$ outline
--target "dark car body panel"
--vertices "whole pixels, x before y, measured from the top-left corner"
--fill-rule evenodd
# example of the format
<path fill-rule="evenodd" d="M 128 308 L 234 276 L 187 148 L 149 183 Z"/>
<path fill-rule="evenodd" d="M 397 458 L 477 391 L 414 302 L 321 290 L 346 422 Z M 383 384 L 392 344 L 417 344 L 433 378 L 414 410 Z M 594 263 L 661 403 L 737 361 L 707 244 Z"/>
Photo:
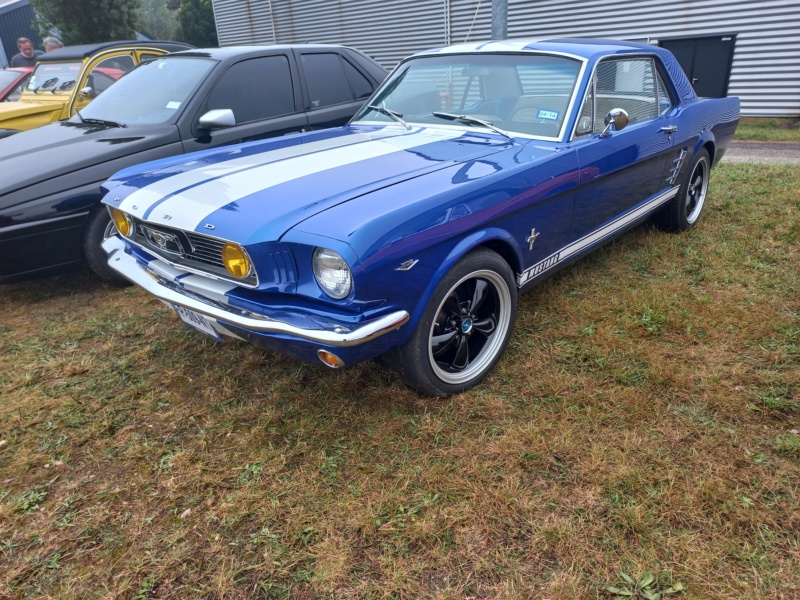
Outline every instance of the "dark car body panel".
<path fill-rule="evenodd" d="M 98 207 L 101 194 L 99 184 L 117 171 L 139 163 L 193 151 L 250 141 L 318 128 L 320 120 L 308 116 L 315 111 L 306 111 L 304 103 L 305 83 L 296 65 L 292 46 L 273 46 L 184 51 L 164 58 L 169 61 L 174 56 L 196 56 L 215 61 L 216 65 L 171 122 L 163 125 L 129 125 L 123 128 L 105 124 L 82 123 L 79 117 L 30 130 L 0 141 L 0 160 L 5 174 L 0 179 L 0 283 L 38 274 L 62 272 L 65 268 L 79 266 L 83 261 L 82 241 L 88 217 Z M 290 63 L 294 86 L 295 109 L 293 113 L 211 131 L 198 128 L 198 118 L 208 110 L 207 96 L 232 65 L 244 60 L 273 55 L 285 56 Z M 356 64 L 376 88 L 380 81 L 374 74 L 386 73 L 373 63 L 369 70 L 357 62 L 370 60 L 352 49 L 336 46 L 308 45 L 302 48 L 343 54 Z M 323 122 L 345 122 L 363 104 L 362 99 L 334 107 L 340 114 Z M 113 94 L 113 86 L 106 94 Z"/>

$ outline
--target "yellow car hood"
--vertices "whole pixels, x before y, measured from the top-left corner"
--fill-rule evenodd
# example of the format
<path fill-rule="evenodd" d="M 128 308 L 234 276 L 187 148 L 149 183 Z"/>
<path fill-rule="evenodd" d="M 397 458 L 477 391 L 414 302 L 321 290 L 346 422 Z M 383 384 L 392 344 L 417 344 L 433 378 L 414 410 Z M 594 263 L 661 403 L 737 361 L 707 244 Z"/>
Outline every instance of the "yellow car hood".
<path fill-rule="evenodd" d="M 65 99 L 56 98 L 42 102 L 25 101 L 8 102 L 0 104 L 0 129 L 7 129 L 26 130 L 41 126 L 58 120 L 66 104 Z"/>

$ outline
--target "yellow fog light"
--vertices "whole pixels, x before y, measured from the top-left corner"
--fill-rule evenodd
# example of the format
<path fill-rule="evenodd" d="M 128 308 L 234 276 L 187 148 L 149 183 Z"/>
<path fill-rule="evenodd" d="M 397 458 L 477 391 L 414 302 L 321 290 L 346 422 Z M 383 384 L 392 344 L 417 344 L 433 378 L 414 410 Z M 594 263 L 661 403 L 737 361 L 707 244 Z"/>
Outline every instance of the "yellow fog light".
<path fill-rule="evenodd" d="M 250 274 L 251 268 L 250 260 L 242 247 L 237 244 L 231 243 L 226 243 L 222 250 L 222 258 L 224 265 L 227 270 L 233 277 L 241 279 L 246 277 Z"/>
<path fill-rule="evenodd" d="M 111 212 L 112 219 L 119 233 L 125 237 L 131 237 L 133 230 L 133 225 L 127 214 L 120 210 L 112 207 Z"/>

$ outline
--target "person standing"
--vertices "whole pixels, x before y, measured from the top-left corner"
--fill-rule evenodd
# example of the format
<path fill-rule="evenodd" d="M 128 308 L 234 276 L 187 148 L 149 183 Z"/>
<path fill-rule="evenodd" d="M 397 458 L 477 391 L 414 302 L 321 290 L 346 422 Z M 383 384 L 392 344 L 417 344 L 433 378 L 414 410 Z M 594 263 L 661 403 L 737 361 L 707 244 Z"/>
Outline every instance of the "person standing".
<path fill-rule="evenodd" d="M 36 65 L 38 56 L 44 53 L 39 50 L 35 50 L 31 41 L 28 38 L 22 37 L 17 40 L 17 43 L 19 53 L 13 56 L 10 62 L 10 67 L 32 67 Z"/>
<path fill-rule="evenodd" d="M 61 40 L 53 36 L 49 36 L 43 39 L 43 44 L 46 52 L 50 52 L 57 49 L 65 47 Z"/>

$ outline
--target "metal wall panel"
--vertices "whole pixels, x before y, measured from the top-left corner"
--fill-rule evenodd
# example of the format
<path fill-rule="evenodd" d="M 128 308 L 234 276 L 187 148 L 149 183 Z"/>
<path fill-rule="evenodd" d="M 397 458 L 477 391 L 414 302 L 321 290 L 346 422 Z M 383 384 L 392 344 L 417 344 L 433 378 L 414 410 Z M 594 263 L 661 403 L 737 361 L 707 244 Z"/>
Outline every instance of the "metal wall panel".
<path fill-rule="evenodd" d="M 661 0 L 509 0 L 508 37 L 531 37 L 541 39 L 560 37 L 601 37 L 657 43 L 658 39 L 728 34 L 737 34 L 728 94 L 742 98 L 742 114 L 754 116 L 800 116 L 800 0 L 676 0 L 666 3 Z M 323 42 L 356 46 L 389 69 L 405 56 L 428 48 L 489 38 L 491 30 L 491 0 L 388 0 L 378 3 L 368 0 L 344 0 L 334 3 L 323 0 L 213 0 L 220 44 Z"/>

